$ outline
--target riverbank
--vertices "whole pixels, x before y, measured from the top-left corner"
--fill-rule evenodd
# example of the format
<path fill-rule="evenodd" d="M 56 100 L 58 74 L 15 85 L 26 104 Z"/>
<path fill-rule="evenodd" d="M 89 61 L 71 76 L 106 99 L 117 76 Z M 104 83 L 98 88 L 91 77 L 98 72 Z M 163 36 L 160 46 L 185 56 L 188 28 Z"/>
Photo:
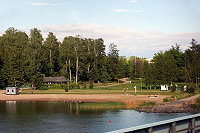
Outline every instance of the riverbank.
<path fill-rule="evenodd" d="M 198 110 L 195 108 L 194 107 L 195 104 L 197 99 L 200 97 L 200 94 L 197 94 L 188 98 L 183 99 L 170 102 L 171 103 L 162 104 L 151 107 L 146 107 L 137 109 L 137 111 L 151 113 L 181 113 L 194 112 Z"/>
<path fill-rule="evenodd" d="M 0 101 L 62 101 L 81 102 L 123 102 L 126 104 L 127 108 L 134 108 L 138 107 L 139 104 L 146 102 L 156 102 L 154 103 L 159 104 L 163 103 L 163 98 L 165 98 L 168 96 L 166 95 L 161 95 L 157 97 L 153 98 L 149 98 L 148 95 L 141 95 L 133 96 L 135 95 L 116 94 L 28 94 L 12 95 L 0 94 Z"/>

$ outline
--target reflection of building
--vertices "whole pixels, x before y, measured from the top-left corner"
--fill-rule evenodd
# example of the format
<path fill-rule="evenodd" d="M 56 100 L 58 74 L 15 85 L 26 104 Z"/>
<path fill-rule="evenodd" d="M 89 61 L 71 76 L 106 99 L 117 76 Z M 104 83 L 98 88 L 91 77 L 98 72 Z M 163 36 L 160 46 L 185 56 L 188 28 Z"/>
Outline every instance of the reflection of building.
<path fill-rule="evenodd" d="M 67 82 L 66 78 L 64 77 L 44 77 L 44 83 L 49 84 L 66 84 Z"/>
<path fill-rule="evenodd" d="M 19 88 L 15 87 L 7 87 L 6 90 L 6 95 L 18 95 L 19 93 Z"/>
<path fill-rule="evenodd" d="M 13 114 L 11 113 L 16 113 L 16 101 L 6 101 L 6 108 L 7 112 Z"/>

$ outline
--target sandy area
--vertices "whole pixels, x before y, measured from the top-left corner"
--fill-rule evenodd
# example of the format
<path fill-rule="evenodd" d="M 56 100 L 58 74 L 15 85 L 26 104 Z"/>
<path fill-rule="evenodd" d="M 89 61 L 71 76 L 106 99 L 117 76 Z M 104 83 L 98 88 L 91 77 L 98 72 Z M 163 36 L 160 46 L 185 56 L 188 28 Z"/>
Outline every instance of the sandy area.
<path fill-rule="evenodd" d="M 91 102 L 123 102 L 131 106 L 135 106 L 144 102 L 151 102 L 162 103 L 163 98 L 168 97 L 164 95 L 160 95 L 159 97 L 153 98 L 148 98 L 148 95 L 139 95 L 135 96 L 133 95 L 115 94 L 89 94 L 85 95 L 77 94 L 28 94 L 12 95 L 0 94 L 0 101 L 72 101 Z"/>

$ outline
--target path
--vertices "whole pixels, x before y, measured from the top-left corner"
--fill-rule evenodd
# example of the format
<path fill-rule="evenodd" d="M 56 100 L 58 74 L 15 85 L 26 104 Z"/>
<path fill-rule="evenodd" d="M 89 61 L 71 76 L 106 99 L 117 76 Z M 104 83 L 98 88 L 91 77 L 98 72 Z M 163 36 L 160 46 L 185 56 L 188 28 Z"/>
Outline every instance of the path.
<path fill-rule="evenodd" d="M 118 83 L 110 85 L 100 86 L 95 87 L 95 88 L 102 87 L 108 87 L 115 86 L 123 84 L 129 84 L 131 82 L 126 80 L 129 78 L 121 78 L 123 79 L 118 79 L 124 83 Z"/>
<path fill-rule="evenodd" d="M 6 92 L 5 90 L 0 90 L 0 94 L 2 94 Z"/>

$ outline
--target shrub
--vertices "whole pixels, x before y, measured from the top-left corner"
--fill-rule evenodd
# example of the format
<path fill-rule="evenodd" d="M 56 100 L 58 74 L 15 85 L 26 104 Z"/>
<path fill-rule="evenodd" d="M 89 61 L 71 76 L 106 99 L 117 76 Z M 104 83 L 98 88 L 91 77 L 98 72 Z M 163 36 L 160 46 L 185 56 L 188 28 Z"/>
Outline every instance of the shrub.
<path fill-rule="evenodd" d="M 85 90 L 86 88 L 86 83 L 84 81 L 82 85 Z"/>
<path fill-rule="evenodd" d="M 195 92 L 195 85 L 192 83 L 188 85 L 187 90 L 188 93 L 192 93 Z"/>
<path fill-rule="evenodd" d="M 78 83 L 76 87 L 78 88 L 76 89 L 80 89 L 80 85 Z"/>
<path fill-rule="evenodd" d="M 197 104 L 200 104 L 200 96 L 196 101 Z"/>
<path fill-rule="evenodd" d="M 168 98 L 164 98 L 163 101 L 164 102 L 169 102 L 169 99 Z"/>
<path fill-rule="evenodd" d="M 48 87 L 42 86 L 37 89 L 39 90 L 48 90 Z"/>
<path fill-rule="evenodd" d="M 89 85 L 89 88 L 92 89 L 93 89 L 93 82 L 91 81 Z"/>

